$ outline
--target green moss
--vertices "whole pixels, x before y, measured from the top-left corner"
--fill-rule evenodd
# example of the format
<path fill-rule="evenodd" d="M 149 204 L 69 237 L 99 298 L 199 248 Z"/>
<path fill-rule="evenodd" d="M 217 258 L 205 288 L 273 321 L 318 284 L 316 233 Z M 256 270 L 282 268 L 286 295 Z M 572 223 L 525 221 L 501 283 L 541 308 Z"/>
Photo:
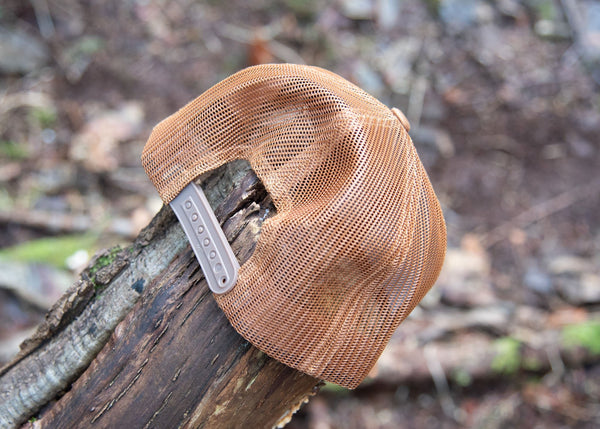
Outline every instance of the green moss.
<path fill-rule="evenodd" d="M 462 368 L 456 368 L 451 374 L 451 379 L 458 385 L 462 387 L 466 387 L 470 385 L 472 382 L 472 378 L 470 374 L 465 370 Z"/>
<path fill-rule="evenodd" d="M 76 53 L 88 55 L 92 55 L 99 51 L 103 49 L 105 42 L 102 38 L 95 36 L 84 36 L 79 39 L 72 48 L 76 51 Z"/>
<path fill-rule="evenodd" d="M 561 332 L 562 342 L 565 347 L 569 349 L 580 347 L 587 349 L 591 353 L 595 355 L 600 355 L 600 321 L 588 321 L 582 323 L 565 326 Z"/>
<path fill-rule="evenodd" d="M 557 19 L 558 12 L 555 4 L 553 0 L 528 0 L 527 3 L 532 10 L 536 17 L 541 20 L 545 20 L 552 21 Z"/>
<path fill-rule="evenodd" d="M 106 287 L 98 284 L 96 278 L 96 274 L 103 268 L 113 263 L 122 249 L 120 246 L 115 246 L 106 253 L 100 256 L 96 259 L 94 264 L 89 270 L 89 276 L 91 281 L 94 286 L 96 293 L 96 297 L 99 297 L 99 293 Z"/>
<path fill-rule="evenodd" d="M 521 365 L 521 342 L 513 337 L 504 337 L 494 341 L 495 356 L 490 367 L 495 373 L 510 375 L 515 374 L 519 369 Z"/>
<path fill-rule="evenodd" d="M 8 140 L 9 141 L 0 141 L 0 156 L 16 161 L 23 160 L 28 158 L 29 154 L 25 146 L 16 142 Z"/>
<path fill-rule="evenodd" d="M 542 368 L 543 364 L 540 360 L 535 357 L 525 357 L 522 362 L 522 366 L 525 370 L 532 371 L 538 371 Z"/>
<path fill-rule="evenodd" d="M 117 256 L 122 250 L 120 246 L 115 246 L 109 250 L 107 254 L 102 255 L 97 258 L 93 266 L 89 269 L 89 273 L 92 281 L 95 284 L 96 273 L 101 269 L 113 263 Z"/>
<path fill-rule="evenodd" d="M 0 258 L 25 262 L 36 262 L 54 266 L 60 268 L 66 268 L 66 259 L 78 250 L 83 249 L 91 249 L 94 245 L 96 241 L 96 237 L 90 234 L 82 234 L 78 235 L 73 235 L 44 238 L 30 241 L 14 246 L 0 250 Z"/>
<path fill-rule="evenodd" d="M 57 119 L 57 115 L 55 109 L 50 107 L 35 107 L 30 110 L 30 115 L 33 120 L 42 128 L 47 128 L 51 127 L 55 124 Z"/>

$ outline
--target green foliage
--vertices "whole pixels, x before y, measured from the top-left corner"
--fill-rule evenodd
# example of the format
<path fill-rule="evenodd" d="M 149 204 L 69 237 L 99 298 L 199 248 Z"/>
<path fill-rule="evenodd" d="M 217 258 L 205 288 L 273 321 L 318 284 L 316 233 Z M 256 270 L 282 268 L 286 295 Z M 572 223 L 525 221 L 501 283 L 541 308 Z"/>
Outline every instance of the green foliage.
<path fill-rule="evenodd" d="M 538 359 L 535 357 L 525 357 L 523 360 L 522 365 L 525 370 L 532 371 L 539 371 L 542 367 L 543 363 Z"/>
<path fill-rule="evenodd" d="M 544 20 L 552 21 L 556 19 L 558 12 L 554 0 L 528 0 L 526 3 L 531 9 L 537 18 L 537 19 Z"/>
<path fill-rule="evenodd" d="M 103 48 L 105 43 L 104 40 L 99 37 L 95 36 L 84 36 L 77 40 L 74 46 L 70 47 L 73 51 L 72 54 L 76 55 L 81 54 L 90 56 L 99 51 Z"/>
<path fill-rule="evenodd" d="M 520 351 L 521 347 L 521 342 L 513 337 L 504 337 L 494 341 L 494 347 L 496 354 L 492 362 L 491 367 L 494 372 L 501 374 L 511 375 L 516 373 L 519 369 L 521 365 L 521 355 Z"/>
<path fill-rule="evenodd" d="M 587 321 L 582 323 L 565 326 L 562 331 L 562 341 L 565 347 L 570 348 L 583 347 L 593 354 L 598 356 L 600 353 L 600 321 Z"/>
<path fill-rule="evenodd" d="M 26 262 L 36 262 L 51 265 L 60 268 L 66 268 L 66 259 L 78 250 L 92 248 L 96 241 L 96 237 L 90 234 L 81 234 L 64 236 L 44 238 L 30 241 L 0 250 L 0 258 Z"/>
<path fill-rule="evenodd" d="M 28 158 L 29 154 L 25 146 L 13 141 L 7 140 L 5 141 L 0 141 L 0 156 L 16 161 L 23 160 Z"/>
<path fill-rule="evenodd" d="M 42 128 L 47 128 L 51 127 L 56 123 L 57 119 L 57 115 L 55 109 L 50 107 L 35 107 L 30 110 L 29 114 L 33 121 L 38 124 Z"/>
<path fill-rule="evenodd" d="M 467 371 L 462 368 L 458 368 L 453 371 L 451 375 L 451 379 L 458 385 L 462 387 L 468 387 L 472 382 L 473 381 L 471 376 Z"/>

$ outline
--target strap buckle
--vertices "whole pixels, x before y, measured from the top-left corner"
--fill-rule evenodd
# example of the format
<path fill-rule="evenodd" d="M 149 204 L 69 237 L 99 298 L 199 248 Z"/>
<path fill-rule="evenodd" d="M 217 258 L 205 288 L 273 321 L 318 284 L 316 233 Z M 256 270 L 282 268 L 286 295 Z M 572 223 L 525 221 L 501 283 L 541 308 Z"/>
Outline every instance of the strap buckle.
<path fill-rule="evenodd" d="M 236 283 L 240 266 L 208 202 L 201 188 L 191 181 L 170 204 L 184 230 L 207 281 L 210 290 L 218 295 L 230 290 Z"/>

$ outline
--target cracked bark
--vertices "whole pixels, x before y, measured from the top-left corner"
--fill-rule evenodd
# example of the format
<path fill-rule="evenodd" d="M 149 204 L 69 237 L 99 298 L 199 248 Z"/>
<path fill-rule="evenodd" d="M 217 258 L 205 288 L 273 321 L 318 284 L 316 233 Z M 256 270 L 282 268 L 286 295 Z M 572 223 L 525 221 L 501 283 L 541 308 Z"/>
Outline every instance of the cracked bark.
<path fill-rule="evenodd" d="M 271 427 L 284 422 L 298 406 L 317 390 L 319 381 L 279 363 L 256 349 L 235 332 L 213 299 L 197 262 L 171 209 L 165 206 L 129 248 L 106 252 L 93 261 L 77 283 L 53 308 L 36 334 L 22 346 L 20 355 L 0 371 L 0 427 L 13 427 L 25 423 L 37 427 Z M 236 162 L 200 179 L 207 195 L 241 264 L 252 254 L 263 220 L 274 212 L 274 207 L 261 184 L 245 163 Z"/>

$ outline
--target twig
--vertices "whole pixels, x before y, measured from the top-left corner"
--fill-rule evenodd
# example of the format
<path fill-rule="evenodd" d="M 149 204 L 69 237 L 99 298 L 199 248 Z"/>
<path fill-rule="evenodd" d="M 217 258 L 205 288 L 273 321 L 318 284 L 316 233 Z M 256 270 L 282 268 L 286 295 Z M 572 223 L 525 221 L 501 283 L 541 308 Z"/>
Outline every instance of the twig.
<path fill-rule="evenodd" d="M 0 116 L 14 109 L 25 106 L 30 107 L 48 108 L 52 106 L 52 100 L 47 94 L 40 92 L 29 91 L 25 92 L 21 92 L 12 94 L 8 94 L 0 97 Z"/>
<path fill-rule="evenodd" d="M 268 43 L 271 53 L 277 58 L 285 62 L 297 64 L 307 64 L 304 60 L 297 52 L 285 45 L 274 40 L 274 33 L 277 33 L 277 30 L 262 29 L 260 33 Z M 246 44 L 250 44 L 254 40 L 255 32 L 250 30 L 244 29 L 233 25 L 225 24 L 218 28 L 221 36 L 234 41 Z"/>
<path fill-rule="evenodd" d="M 55 29 L 48 5 L 47 0 L 30 0 L 33 8 L 41 35 L 46 39 L 48 39 L 54 35 Z"/>
<path fill-rule="evenodd" d="M 457 408 L 450 394 L 449 386 L 443 369 L 439 361 L 435 348 L 430 343 L 424 347 L 423 352 L 425 358 L 425 362 L 434 382 L 437 391 L 438 391 L 442 408 L 445 414 L 449 417 L 460 423 L 462 419 L 457 410 Z"/>
<path fill-rule="evenodd" d="M 561 357 L 559 348 L 554 345 L 545 349 L 546 351 L 550 365 L 551 371 L 547 376 L 550 376 L 554 382 L 558 382 L 562 378 L 565 373 L 565 365 Z"/>
<path fill-rule="evenodd" d="M 562 7 L 571 31 L 579 56 L 583 57 L 584 63 L 588 62 L 592 63 L 600 61 L 600 55 L 598 52 L 598 43 L 586 30 L 586 23 L 581 11 L 581 6 L 574 0 L 561 0 Z M 600 84 L 600 77 L 592 67 L 590 75 L 597 84 Z"/>
<path fill-rule="evenodd" d="M 535 205 L 518 215 L 488 232 L 482 239 L 483 245 L 488 248 L 506 239 L 511 229 L 518 228 L 524 228 L 540 220 L 567 208 L 581 200 L 592 196 L 600 191 L 600 179 L 584 185 L 577 186 L 554 197 Z"/>
<path fill-rule="evenodd" d="M 135 226 L 131 220 L 126 218 L 116 218 L 111 220 L 105 227 L 102 222 L 98 225 L 90 216 L 81 214 L 71 214 L 40 211 L 29 211 L 15 210 L 17 211 L 0 212 L 0 224 L 14 224 L 29 228 L 33 228 L 54 233 L 79 233 L 89 231 L 98 227 L 105 233 L 111 233 L 130 238 L 134 237 L 138 232 Z"/>
<path fill-rule="evenodd" d="M 420 73 L 415 78 L 411 88 L 408 105 L 408 116 L 411 128 L 416 129 L 419 127 L 423 109 L 425 95 L 427 88 L 427 77 Z"/>
<path fill-rule="evenodd" d="M 11 94 L 4 94 L 0 96 L 0 134 L 9 126 L 10 121 L 2 120 L 4 115 L 15 109 L 23 107 L 29 107 L 46 109 L 53 107 L 52 99 L 45 93 L 33 91 L 28 91 L 24 92 L 20 92 Z"/>
<path fill-rule="evenodd" d="M 52 232 L 65 232 L 70 233 L 87 231 L 93 226 L 89 216 L 58 213 L 51 213 L 43 211 L 26 211 L 16 210 L 7 212 L 0 212 L 0 224 L 14 224 L 26 227 L 39 229 Z"/>
<path fill-rule="evenodd" d="M 569 24 L 571 30 L 576 43 L 582 43 L 582 36 L 581 29 L 584 28 L 584 22 L 575 0 L 561 0 L 562 7 L 565 15 Z"/>

